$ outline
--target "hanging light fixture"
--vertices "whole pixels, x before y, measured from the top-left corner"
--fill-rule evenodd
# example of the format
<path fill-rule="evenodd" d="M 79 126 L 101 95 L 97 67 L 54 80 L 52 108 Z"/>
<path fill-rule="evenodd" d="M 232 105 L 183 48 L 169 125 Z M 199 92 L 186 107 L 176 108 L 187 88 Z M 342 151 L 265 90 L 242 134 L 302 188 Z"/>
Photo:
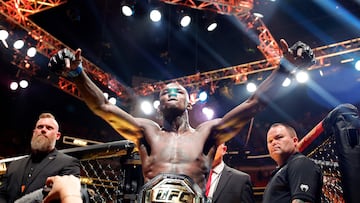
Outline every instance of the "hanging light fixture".
<path fill-rule="evenodd" d="M 190 15 L 188 9 L 184 8 L 181 8 L 181 9 L 177 11 L 177 12 L 179 16 L 179 22 L 180 26 L 184 28 L 189 26 L 191 22 L 191 20 L 192 20 Z"/>
<path fill-rule="evenodd" d="M 125 0 L 121 7 L 121 10 L 123 14 L 124 15 L 130 17 L 128 16 L 133 16 L 135 12 L 135 1 L 133 0 L 127 0 L 126 2 Z"/>
<path fill-rule="evenodd" d="M 17 40 L 13 43 L 13 47 L 18 50 L 22 49 L 23 48 L 25 44 L 24 40 L 20 39 L 18 40 Z"/>
<path fill-rule="evenodd" d="M 6 39 L 7 39 L 9 35 L 8 31 L 3 28 L 0 28 L 1 29 L 0 32 L 0 39 L 5 47 L 8 48 L 8 43 L 7 45 Z"/>

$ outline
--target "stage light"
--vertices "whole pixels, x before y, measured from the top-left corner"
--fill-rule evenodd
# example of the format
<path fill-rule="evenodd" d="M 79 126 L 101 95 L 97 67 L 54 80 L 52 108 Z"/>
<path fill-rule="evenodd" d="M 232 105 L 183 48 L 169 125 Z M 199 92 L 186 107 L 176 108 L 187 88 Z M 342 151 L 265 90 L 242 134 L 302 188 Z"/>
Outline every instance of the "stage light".
<path fill-rule="evenodd" d="M 106 99 L 110 98 L 109 97 L 109 94 L 106 92 L 103 93 L 103 94 Z"/>
<path fill-rule="evenodd" d="M 160 101 L 159 100 L 155 100 L 153 103 L 153 107 L 156 109 L 158 109 L 159 105 L 160 105 Z"/>
<path fill-rule="evenodd" d="M 0 39 L 5 47 L 8 48 L 8 43 L 7 45 L 6 39 L 8 38 L 9 34 L 7 30 L 2 29 L 1 31 L 0 29 Z"/>
<path fill-rule="evenodd" d="M 178 10 L 177 9 L 177 13 L 180 26 L 184 28 L 189 26 L 191 22 L 192 19 L 191 18 L 189 10 L 186 8 L 182 8 Z"/>
<path fill-rule="evenodd" d="M 24 47 L 24 43 L 25 45 L 24 40 L 16 40 L 13 45 L 14 48 L 18 50 L 19 50 Z"/>
<path fill-rule="evenodd" d="M 14 81 L 10 83 L 10 89 L 13 90 L 17 90 L 19 86 L 20 85 L 16 82 Z"/>
<path fill-rule="evenodd" d="M 140 107 L 142 111 L 145 115 L 150 115 L 153 111 L 153 109 L 151 103 L 148 101 L 143 101 L 142 103 L 141 101 Z"/>
<path fill-rule="evenodd" d="M 263 14 L 259 13 L 255 13 L 257 12 L 253 13 L 253 15 L 257 18 L 263 18 L 264 17 Z"/>
<path fill-rule="evenodd" d="M 202 110 L 202 112 L 206 117 L 208 120 L 212 119 L 214 115 L 214 110 L 210 108 L 206 107 L 205 106 Z"/>
<path fill-rule="evenodd" d="M 116 105 L 117 101 L 118 100 L 114 97 L 110 97 L 110 96 L 107 92 L 103 92 L 103 94 L 105 98 L 106 99 L 110 102 L 109 103 Z"/>
<path fill-rule="evenodd" d="M 136 1 L 134 0 L 124 0 L 121 5 L 121 10 L 123 14 L 124 15 L 128 17 L 134 15 L 135 11 L 135 5 Z"/>
<path fill-rule="evenodd" d="M 298 73 L 297 71 L 295 78 L 296 76 L 296 80 L 300 83 L 306 83 L 304 82 L 308 81 L 309 77 L 308 73 L 304 71 L 299 71 Z"/>
<path fill-rule="evenodd" d="M 217 27 L 217 22 L 213 21 L 215 22 L 212 22 L 208 24 L 206 30 L 207 28 L 207 31 L 211 32 L 215 30 Z"/>
<path fill-rule="evenodd" d="M 36 48 L 34 47 L 30 47 L 27 51 L 27 56 L 30 57 L 34 57 L 36 54 Z"/>
<path fill-rule="evenodd" d="M 23 79 L 19 82 L 19 86 L 24 89 L 28 87 L 29 86 L 29 82 L 27 80 Z"/>
<path fill-rule="evenodd" d="M 116 98 L 114 97 L 110 97 L 108 101 L 112 104 L 115 105 L 116 105 Z"/>
<path fill-rule="evenodd" d="M 296 72 L 295 76 L 296 80 L 300 83 L 305 83 L 309 78 L 309 76 L 307 72 L 303 71 L 298 71 L 300 72 Z"/>
<path fill-rule="evenodd" d="M 189 15 L 186 15 L 182 16 L 180 20 L 180 24 L 182 27 L 186 27 L 190 25 L 191 21 L 191 17 Z"/>
<path fill-rule="evenodd" d="M 291 79 L 289 78 L 287 78 L 283 81 L 282 86 L 284 87 L 288 87 L 291 83 Z"/>
<path fill-rule="evenodd" d="M 129 16 L 128 17 L 133 15 L 134 13 L 133 7 L 129 5 L 123 5 L 122 8 L 122 12 L 125 16 Z"/>
<path fill-rule="evenodd" d="M 355 69 L 358 71 L 360 71 L 360 60 L 357 60 L 355 64 Z"/>
<path fill-rule="evenodd" d="M 28 69 L 32 66 L 31 65 L 27 60 L 24 60 L 25 66 L 23 66 L 27 69 Z"/>
<path fill-rule="evenodd" d="M 257 88 L 256 84 L 252 82 L 248 82 L 250 83 L 247 83 L 246 88 L 248 92 L 255 92 Z"/>
<path fill-rule="evenodd" d="M 217 16 L 217 14 L 213 12 L 207 11 L 209 12 L 205 12 L 202 18 L 204 19 L 204 28 L 209 32 L 210 32 L 214 31 L 217 27 L 218 25 L 216 20 Z"/>
<path fill-rule="evenodd" d="M 150 15 L 150 19 L 154 22 L 158 22 L 160 21 L 162 16 L 160 11 L 157 9 L 153 9 L 152 11 L 151 9 Z"/>
<path fill-rule="evenodd" d="M 199 101 L 204 102 L 207 100 L 208 96 L 207 92 L 205 91 L 203 91 L 199 93 L 198 97 Z"/>

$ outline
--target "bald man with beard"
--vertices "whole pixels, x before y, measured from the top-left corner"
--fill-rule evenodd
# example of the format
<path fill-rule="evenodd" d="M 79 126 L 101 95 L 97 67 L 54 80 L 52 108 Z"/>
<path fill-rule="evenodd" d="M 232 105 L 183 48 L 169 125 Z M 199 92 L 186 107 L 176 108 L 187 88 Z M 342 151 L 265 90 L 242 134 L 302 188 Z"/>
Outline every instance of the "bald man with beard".
<path fill-rule="evenodd" d="M 80 164 L 79 160 L 75 158 L 58 151 L 56 148 L 56 141 L 60 139 L 61 135 L 59 129 L 59 125 L 54 116 L 50 113 L 41 113 L 36 123 L 31 140 L 31 154 L 23 158 L 14 161 L 9 164 L 0 186 L 0 203 L 12 203 L 17 199 L 38 189 L 43 188 L 48 177 L 58 175 L 72 175 L 80 177 Z"/>

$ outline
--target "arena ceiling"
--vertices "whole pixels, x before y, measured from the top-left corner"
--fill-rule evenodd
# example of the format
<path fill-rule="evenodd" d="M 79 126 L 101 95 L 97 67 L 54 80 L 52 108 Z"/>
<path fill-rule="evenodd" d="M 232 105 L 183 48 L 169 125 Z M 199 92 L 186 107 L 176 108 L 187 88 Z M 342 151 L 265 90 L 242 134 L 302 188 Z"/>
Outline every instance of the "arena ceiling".
<path fill-rule="evenodd" d="M 63 4 L 29 16 L 31 21 L 72 49 L 82 48 L 84 57 L 106 72 L 113 75 L 123 84 L 129 87 L 135 87 L 144 81 L 164 81 L 199 73 L 217 70 L 264 59 L 264 55 L 257 47 L 257 39 L 244 30 L 244 24 L 232 15 L 217 14 L 218 27 L 215 32 L 209 33 L 202 29 L 207 17 L 214 16 L 204 11 L 162 2 L 159 4 L 165 12 L 164 19 L 160 25 L 154 25 L 147 20 L 147 9 L 154 1 L 138 0 L 135 6 L 136 12 L 132 18 L 126 18 L 120 12 L 121 0 L 98 0 L 92 1 L 70 0 Z M 5 52 L 2 48 L 1 95 L 2 103 L 1 108 L 5 121 L 0 134 L 2 140 L 0 156 L 10 156 L 25 153 L 31 136 L 31 131 L 38 114 L 43 111 L 51 111 L 57 116 L 61 123 L 63 135 L 78 137 L 105 142 L 121 139 L 107 124 L 90 112 L 81 100 L 33 76 L 30 89 L 24 91 L 12 92 L 7 89 L 8 81 L 16 78 L 18 71 L 7 59 Z M 231 150 L 243 152 L 244 148 L 253 154 L 266 154 L 264 135 L 267 125 L 276 121 L 286 121 L 295 123 L 300 135 L 306 134 L 321 118 L 321 113 L 329 110 L 338 103 L 348 102 L 359 104 L 360 98 L 355 93 L 359 88 L 359 73 L 353 72 L 350 66 L 337 66 L 333 64 L 329 67 L 324 67 L 325 77 L 314 76 L 313 84 L 292 89 L 289 97 L 282 97 L 261 114 L 254 118 L 254 125 L 244 129 L 243 133 L 234 139 Z M 258 12 L 265 16 L 261 19 L 276 41 L 284 37 L 291 45 L 298 40 L 308 43 L 312 48 L 321 47 L 359 38 L 360 2 L 351 0 L 333 1 L 313 1 L 309 0 L 295 1 L 276 0 L 276 1 L 260 0 L 254 2 L 252 13 Z M 221 116 L 227 111 L 245 99 L 248 95 L 241 90 L 241 86 L 224 81 L 210 98 L 211 105 L 218 109 L 217 116 Z M 188 10 L 193 17 L 193 23 L 188 30 L 181 30 L 176 23 L 180 10 Z M 48 58 L 39 55 L 36 63 L 45 68 Z M 192 123 L 195 127 L 201 120 L 197 120 L 196 111 L 191 113 Z M 258 81 L 267 76 L 266 72 L 254 76 Z M 296 123 L 306 117 L 310 117 L 306 123 Z M 343 54 L 338 59 L 349 57 Z"/>

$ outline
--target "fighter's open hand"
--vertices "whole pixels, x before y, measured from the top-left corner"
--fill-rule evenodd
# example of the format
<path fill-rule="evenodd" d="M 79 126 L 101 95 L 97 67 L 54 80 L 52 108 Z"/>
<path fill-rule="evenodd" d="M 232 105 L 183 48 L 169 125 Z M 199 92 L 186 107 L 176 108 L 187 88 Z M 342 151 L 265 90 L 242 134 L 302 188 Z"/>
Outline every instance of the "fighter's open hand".
<path fill-rule="evenodd" d="M 73 54 L 70 49 L 64 48 L 56 53 L 55 55 L 51 57 L 49 62 L 48 64 L 49 70 L 55 73 L 56 74 L 61 75 L 65 77 L 74 77 L 73 73 L 77 74 L 75 73 L 76 69 L 81 66 L 81 49 L 77 49 Z"/>
<path fill-rule="evenodd" d="M 300 68 L 301 69 L 309 67 L 315 64 L 316 60 L 315 61 L 315 56 L 311 48 L 306 44 L 300 41 L 296 42 L 293 46 L 289 47 L 287 43 L 284 39 L 280 39 L 280 47 L 283 53 L 284 58 L 294 67 L 286 67 L 290 72 L 294 69 L 296 68 Z"/>

